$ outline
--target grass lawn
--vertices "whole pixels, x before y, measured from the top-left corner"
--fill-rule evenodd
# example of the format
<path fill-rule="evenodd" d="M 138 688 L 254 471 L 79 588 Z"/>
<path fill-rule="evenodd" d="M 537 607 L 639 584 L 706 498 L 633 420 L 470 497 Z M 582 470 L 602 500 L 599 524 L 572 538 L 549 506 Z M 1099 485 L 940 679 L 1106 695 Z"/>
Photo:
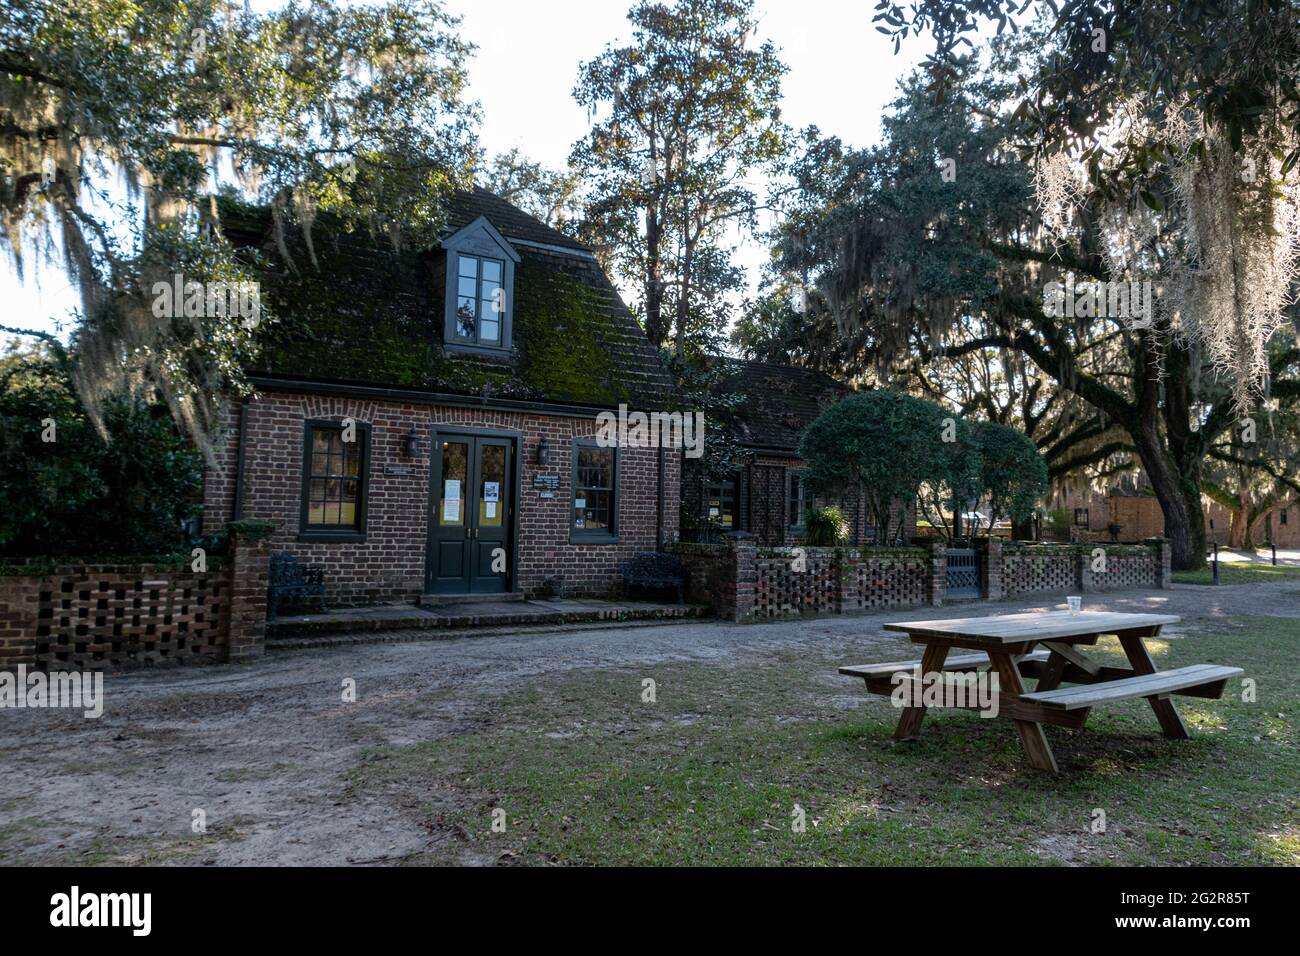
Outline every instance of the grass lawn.
<path fill-rule="evenodd" d="M 860 683 L 834 674 L 838 660 L 787 653 L 758 656 L 741 666 L 693 663 L 572 674 L 544 681 L 526 693 L 484 701 L 468 732 L 447 739 L 371 751 L 353 773 L 352 788 L 402 792 L 428 828 L 458 833 L 447 852 L 411 862 L 502 859 L 530 864 L 1275 864 L 1300 864 L 1300 749 L 1295 720 L 1300 710 L 1300 686 L 1295 667 L 1300 622 L 1267 617 L 1216 620 L 1214 631 L 1152 645 L 1161 668 L 1199 662 L 1236 663 L 1258 682 L 1258 703 L 1242 703 L 1240 685 L 1231 684 L 1223 701 L 1177 698 L 1193 740 L 1165 741 L 1145 700 L 1095 709 L 1083 733 L 1047 728 L 1064 773 L 1054 778 L 1028 769 L 1012 724 L 966 712 L 930 713 L 919 744 L 892 743 L 896 712 L 885 699 L 867 696 Z M 642 679 L 656 680 L 657 703 L 642 703 Z M 506 832 L 492 832 L 492 809 L 506 810 Z M 792 832 L 795 804 L 806 812 L 806 831 Z M 1104 657 L 1121 657 L 1116 641 L 1097 647 Z M 876 660 L 896 658 L 899 647 L 877 648 Z M 1092 833 L 1097 810 L 1105 811 L 1105 832 Z"/>
<path fill-rule="evenodd" d="M 1260 583 L 1289 579 L 1300 580 L 1300 567 L 1263 565 L 1246 562 L 1230 562 L 1220 561 L 1220 585 Z M 1172 579 L 1175 583 L 1209 585 L 1213 584 L 1212 567 L 1208 567 L 1194 571 L 1172 571 Z"/>

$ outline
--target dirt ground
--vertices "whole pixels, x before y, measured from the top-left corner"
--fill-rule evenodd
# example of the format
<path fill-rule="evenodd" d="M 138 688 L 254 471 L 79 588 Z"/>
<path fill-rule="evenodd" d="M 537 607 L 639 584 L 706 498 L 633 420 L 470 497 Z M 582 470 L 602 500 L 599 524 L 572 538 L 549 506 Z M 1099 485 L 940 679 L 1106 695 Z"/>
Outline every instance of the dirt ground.
<path fill-rule="evenodd" d="M 273 653 L 255 665 L 184 668 L 106 676 L 103 718 L 85 720 L 78 711 L 0 709 L 0 864 L 155 863 L 312 865 L 381 864 L 403 860 L 450 836 L 428 829 L 409 808 L 432 799 L 428 793 L 354 791 L 348 777 L 369 748 L 440 739 L 465 730 L 493 697 L 527 689 L 542 677 L 577 669 L 601 669 L 695 660 L 761 666 L 764 656 L 815 645 L 818 653 L 841 652 L 843 661 L 910 656 L 910 644 L 878 628 L 885 621 L 935 617 L 935 608 L 857 617 L 834 617 L 746 626 L 706 622 L 500 632 L 464 639 Z M 1085 597 L 1085 608 L 1177 613 L 1185 623 L 1164 633 L 1174 637 L 1197 619 L 1257 613 L 1296 619 L 1300 638 L 1300 582 L 1218 587 L 1176 586 L 1170 591 L 1133 591 Z M 1064 599 L 970 604 L 941 614 L 987 614 L 1058 607 Z M 356 702 L 343 701 L 347 680 L 355 681 Z M 202 811 L 207 833 L 194 833 L 195 811 Z"/>

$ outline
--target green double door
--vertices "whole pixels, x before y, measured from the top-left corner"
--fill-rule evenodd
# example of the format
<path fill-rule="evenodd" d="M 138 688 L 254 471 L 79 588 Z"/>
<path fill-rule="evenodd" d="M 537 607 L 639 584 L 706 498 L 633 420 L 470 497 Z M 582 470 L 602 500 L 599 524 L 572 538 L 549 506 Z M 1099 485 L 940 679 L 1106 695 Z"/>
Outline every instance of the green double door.
<path fill-rule="evenodd" d="M 426 572 L 426 594 L 486 594 L 507 592 L 510 586 L 514 528 L 513 487 L 515 440 L 509 437 L 438 432 L 436 440 L 431 489 L 429 557 Z"/>

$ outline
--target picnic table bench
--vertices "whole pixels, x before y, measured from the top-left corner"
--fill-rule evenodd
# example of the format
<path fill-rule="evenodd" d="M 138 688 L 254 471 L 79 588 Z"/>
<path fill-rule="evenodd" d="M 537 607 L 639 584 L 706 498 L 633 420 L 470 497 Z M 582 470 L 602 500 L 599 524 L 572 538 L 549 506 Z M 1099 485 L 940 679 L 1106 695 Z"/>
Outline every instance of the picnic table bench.
<path fill-rule="evenodd" d="M 888 696 L 919 674 L 962 674 L 985 669 L 997 675 L 997 716 L 1013 720 L 1032 767 L 1054 773 L 1058 768 L 1042 725 L 1082 728 L 1092 706 L 1141 697 L 1147 699 L 1166 737 L 1186 738 L 1190 735 L 1169 695 L 1180 695 L 1216 699 L 1221 696 L 1228 680 L 1244 673 L 1242 668 L 1202 663 L 1159 672 L 1144 642 L 1158 636 L 1163 625 L 1179 622 L 1177 616 L 1110 612 L 1050 612 L 891 623 L 883 625 L 887 630 L 904 632 L 925 648 L 921 660 L 840 667 L 839 673 L 863 679 L 869 691 Z M 1128 660 L 1129 668 L 1100 665 L 1081 650 L 1107 634 L 1115 634 Z M 916 740 L 927 707 L 904 706 L 894 736 L 900 740 Z M 978 653 L 948 657 L 951 648 L 975 649 Z M 1038 681 L 1033 693 L 1025 691 L 1025 679 Z M 977 705 L 965 700 L 956 705 L 972 709 Z"/>

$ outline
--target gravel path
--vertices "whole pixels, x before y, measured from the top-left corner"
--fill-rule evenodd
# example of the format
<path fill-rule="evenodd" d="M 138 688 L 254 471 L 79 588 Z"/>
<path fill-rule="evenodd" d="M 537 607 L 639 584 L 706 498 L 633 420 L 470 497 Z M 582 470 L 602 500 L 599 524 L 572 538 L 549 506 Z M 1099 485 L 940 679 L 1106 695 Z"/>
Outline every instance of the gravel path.
<path fill-rule="evenodd" d="M 526 686 L 540 675 L 586 668 L 611 668 L 681 661 L 734 661 L 807 645 L 836 659 L 906 656 L 904 639 L 879 631 L 884 621 L 934 617 L 935 608 L 909 611 L 742 626 L 708 621 L 631 627 L 594 625 L 568 630 L 498 633 L 463 639 L 273 653 L 255 666 L 189 668 L 106 676 L 104 717 L 86 721 L 79 712 L 0 709 L 0 863 L 195 862 L 226 864 L 330 864 L 391 861 L 421 851 L 435 838 L 402 812 L 429 794 L 356 795 L 348 790 L 348 774 L 365 748 L 437 739 L 467 728 L 482 698 Z M 1177 613 L 1185 620 L 1165 633 L 1174 637 L 1211 618 L 1259 613 L 1295 619 L 1300 639 L 1300 581 L 1221 587 L 1176 586 L 1170 591 L 1135 591 L 1086 596 L 1085 608 Z M 1056 608 L 1061 598 L 944 608 L 942 616 Z M 346 679 L 355 681 L 357 701 L 344 704 L 341 689 Z M 207 835 L 191 832 L 196 809 L 206 815 Z"/>

